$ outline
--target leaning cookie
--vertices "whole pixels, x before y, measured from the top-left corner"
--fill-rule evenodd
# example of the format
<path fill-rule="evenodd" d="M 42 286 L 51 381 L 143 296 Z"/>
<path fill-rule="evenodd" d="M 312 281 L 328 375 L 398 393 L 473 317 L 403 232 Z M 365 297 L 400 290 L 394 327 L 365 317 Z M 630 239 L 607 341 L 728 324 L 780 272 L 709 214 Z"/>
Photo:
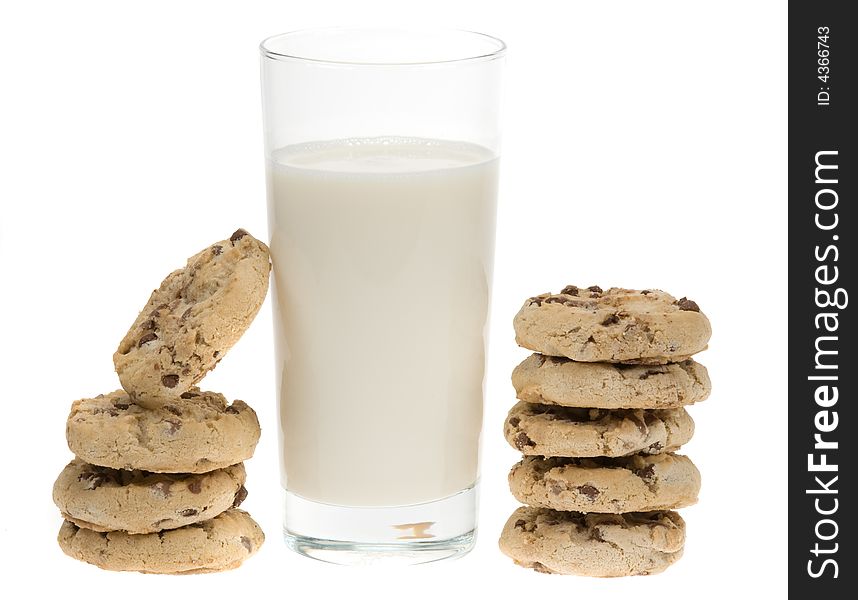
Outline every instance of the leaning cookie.
<path fill-rule="evenodd" d="M 202 474 L 161 474 L 142 471 L 125 471 L 96 466 L 76 459 L 67 465 L 56 481 L 53 490 L 53 500 L 66 519 L 81 527 L 97 531 L 119 530 L 134 534 L 142 534 L 177 528 L 214 517 L 230 508 L 238 507 L 247 495 L 244 485 L 246 476 L 244 466 L 240 464 Z"/>
<path fill-rule="evenodd" d="M 640 512 L 681 508 L 696 503 L 701 481 L 699 472 L 692 462 L 685 456 L 668 453 L 653 455 L 636 455 L 620 458 L 557 458 L 526 457 L 512 468 L 508 478 L 511 491 L 517 500 L 531 506 L 571 511 L 610 513 Z"/>
<path fill-rule="evenodd" d="M 694 421 L 684 409 L 648 410 L 637 409 L 613 410 L 575 408 L 519 402 L 509 411 L 504 427 L 504 434 L 509 444 L 526 455 L 570 457 L 624 456 L 636 453 L 655 454 L 675 450 L 691 439 L 694 431 Z"/>
<path fill-rule="evenodd" d="M 122 386 L 143 406 L 154 407 L 179 396 L 189 389 L 217 364 L 246 330 L 262 305 L 268 289 L 270 263 L 268 247 L 240 228 L 230 238 L 212 245 L 189 259 L 186 266 L 170 274 L 154 292 L 121 342 L 113 358 Z"/>
<path fill-rule="evenodd" d="M 137 571 L 147 573 L 200 573 L 225 570 L 238 567 L 244 560 L 255 553 L 264 541 L 264 534 L 254 520 L 245 512 L 239 509 L 231 509 L 210 520 L 163 532 L 137 535 L 117 531 L 109 532 L 98 532 L 79 527 L 68 520 L 63 523 L 58 536 L 59 545 L 68 556 L 97 566 L 103 569 L 119 571 Z"/>
<path fill-rule="evenodd" d="M 705 349 L 711 334 L 711 325 L 696 303 L 685 298 L 679 300 L 660 290 L 632 290 L 621 288 L 611 288 L 605 291 L 597 286 L 586 288 L 567 286 L 558 294 L 543 294 L 527 300 L 514 319 L 516 340 L 519 345 L 542 354 L 567 357 L 577 361 L 590 362 L 630 362 L 646 364 L 660 364 L 683 360 Z"/>
<path fill-rule="evenodd" d="M 230 405 L 221 394 L 200 391 L 195 388 L 159 408 L 148 409 L 136 404 L 123 389 L 94 398 L 74 401 L 67 423 L 66 431 L 69 448 L 80 459 L 90 464 L 120 469 L 172 473 L 204 473 L 239 463 L 251 457 L 260 436 L 260 428 L 255 411 L 238 399 Z"/>
<path fill-rule="evenodd" d="M 659 365 L 631 365 L 604 363 L 582 363 L 563 358 L 532 354 L 515 368 L 512 374 L 512 382 L 518 398 L 532 403 L 549 404 L 587 408 L 617 409 L 624 408 L 676 408 L 705 400 L 711 392 L 711 384 L 706 367 L 690 359 L 681 362 Z"/>
<path fill-rule="evenodd" d="M 600 577 L 616 577 L 659 573 L 678 560 L 682 555 L 685 537 L 685 522 L 676 512 L 659 512 L 629 513 L 620 515 L 561 512 L 542 508 L 520 507 L 511 515 L 502 532 L 499 543 L 501 551 L 520 565 L 540 572 Z"/>

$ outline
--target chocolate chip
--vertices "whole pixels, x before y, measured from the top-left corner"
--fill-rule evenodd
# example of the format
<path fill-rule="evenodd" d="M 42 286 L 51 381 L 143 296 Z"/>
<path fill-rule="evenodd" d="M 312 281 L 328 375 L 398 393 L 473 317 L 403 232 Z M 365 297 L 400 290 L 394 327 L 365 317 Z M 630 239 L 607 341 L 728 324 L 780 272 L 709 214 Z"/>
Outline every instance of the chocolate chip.
<path fill-rule="evenodd" d="M 531 447 L 535 447 L 536 444 L 528 437 L 526 433 L 520 432 L 515 439 L 515 445 L 518 450 L 522 450 L 526 446 Z"/>
<path fill-rule="evenodd" d="M 146 330 L 151 330 L 155 329 L 156 325 L 155 321 L 152 319 L 150 319 L 141 324 L 141 329 Z"/>
<path fill-rule="evenodd" d="M 248 493 L 247 489 L 242 485 L 236 493 L 234 499 L 232 507 L 235 508 L 239 507 L 247 497 Z"/>
<path fill-rule="evenodd" d="M 560 304 L 564 304 L 568 302 L 568 299 L 557 296 L 551 296 L 551 297 L 544 299 L 544 303 L 549 304 L 553 304 L 555 303 Z"/>
<path fill-rule="evenodd" d="M 586 289 L 591 292 L 600 294 L 604 292 L 603 291 L 601 287 L 593 285 L 595 286 L 590 286 Z"/>
<path fill-rule="evenodd" d="M 601 324 L 601 325 L 606 327 L 615 324 L 619 323 L 620 320 L 618 315 L 616 314 L 612 314 L 604 320 Z"/>
<path fill-rule="evenodd" d="M 248 552 L 252 552 L 252 545 L 251 541 L 248 537 L 244 536 L 241 536 L 240 539 L 241 544 L 246 548 Z"/>
<path fill-rule="evenodd" d="M 684 297 L 674 303 L 679 307 L 680 310 L 687 311 L 700 312 L 700 309 L 696 302 L 695 302 Z"/>
<path fill-rule="evenodd" d="M 598 527 L 594 527 L 591 532 L 590 536 L 590 540 L 599 541 L 601 542 L 605 540 L 602 538 L 601 531 Z"/>
<path fill-rule="evenodd" d="M 201 394 L 191 391 L 186 391 L 179 396 L 184 399 L 189 399 L 194 398 L 199 396 Z"/>
<path fill-rule="evenodd" d="M 587 340 L 586 339 L 586 343 L 595 343 L 596 340 L 595 339 L 593 336 L 589 336 Z"/>
<path fill-rule="evenodd" d="M 127 410 L 130 406 L 130 404 L 128 403 L 118 401 L 114 401 L 113 405 L 116 409 L 123 410 Z"/>
<path fill-rule="evenodd" d="M 184 517 L 188 517 L 195 516 L 199 514 L 198 510 L 192 508 L 188 508 L 180 511 L 178 511 L 178 515 Z"/>
<path fill-rule="evenodd" d="M 521 420 L 519 417 L 511 417 L 508 422 L 511 426 L 516 427 L 518 426 Z"/>
<path fill-rule="evenodd" d="M 229 239 L 233 244 L 249 234 L 243 229 L 239 228 L 233 233 Z"/>
<path fill-rule="evenodd" d="M 201 480 L 196 478 L 187 483 L 187 488 L 190 492 L 194 494 L 198 494 L 201 492 L 202 484 Z"/>
<path fill-rule="evenodd" d="M 650 482 L 654 477 L 654 466 L 651 464 L 643 468 L 633 470 L 634 474 L 646 482 Z"/>
<path fill-rule="evenodd" d="M 521 519 L 519 519 L 514 523 L 514 528 L 518 528 L 524 530 L 526 524 L 525 520 Z"/>
<path fill-rule="evenodd" d="M 180 416 L 182 415 L 182 411 L 177 407 L 172 405 L 166 405 L 165 404 L 164 409 L 173 414 L 173 415 Z"/>
<path fill-rule="evenodd" d="M 598 497 L 600 493 L 598 489 L 591 485 L 584 485 L 577 488 L 578 492 L 582 494 L 587 497 L 589 501 L 594 501 L 596 497 Z"/>
<path fill-rule="evenodd" d="M 560 293 L 573 296 L 579 296 L 579 287 L 571 285 L 568 285 L 562 289 Z"/>
<path fill-rule="evenodd" d="M 171 494 L 170 488 L 173 482 L 171 481 L 160 481 L 155 483 L 150 486 L 152 490 L 163 498 L 168 498 Z"/>
<path fill-rule="evenodd" d="M 651 290 L 643 290 L 639 293 L 641 293 L 641 295 L 648 295 L 652 293 Z"/>
<path fill-rule="evenodd" d="M 170 388 L 174 388 L 178 385 L 179 381 L 179 375 L 175 374 L 169 374 L 162 376 L 161 381 L 163 386 Z"/>
<path fill-rule="evenodd" d="M 214 351 L 212 356 L 214 357 L 212 358 L 218 358 L 219 354 L 220 356 L 220 351 Z"/>
<path fill-rule="evenodd" d="M 223 247 L 220 245 L 215 245 L 213 246 L 212 247 L 212 251 L 213 255 L 217 256 L 223 253 Z"/>
<path fill-rule="evenodd" d="M 238 414 L 240 413 L 239 409 L 238 409 L 232 405 L 230 405 L 224 409 L 224 412 L 230 414 Z"/>
<path fill-rule="evenodd" d="M 151 332 L 144 335 L 139 339 L 138 344 L 138 348 L 147 343 L 156 340 L 157 338 L 156 334 Z"/>

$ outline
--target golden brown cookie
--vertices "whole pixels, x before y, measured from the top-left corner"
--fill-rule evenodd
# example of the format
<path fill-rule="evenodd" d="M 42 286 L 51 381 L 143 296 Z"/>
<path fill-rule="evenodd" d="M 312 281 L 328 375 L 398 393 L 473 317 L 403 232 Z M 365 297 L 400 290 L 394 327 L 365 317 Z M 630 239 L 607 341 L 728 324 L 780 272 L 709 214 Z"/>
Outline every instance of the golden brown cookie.
<path fill-rule="evenodd" d="M 244 486 L 246 477 L 243 463 L 202 474 L 169 474 L 120 470 L 97 466 L 75 459 L 69 463 L 56 480 L 53 490 L 53 499 L 65 518 L 79 526 L 97 531 L 120 530 L 135 534 L 151 533 L 180 527 L 193 523 L 210 519 L 231 508 L 238 507 L 248 494 Z"/>
<path fill-rule="evenodd" d="M 681 362 L 658 365 L 636 365 L 576 362 L 569 359 L 532 354 L 515 368 L 512 375 L 512 382 L 518 398 L 532 403 L 549 404 L 586 408 L 618 409 L 633 408 L 676 408 L 705 400 L 711 392 L 711 384 L 706 367 L 690 359 Z"/>
<path fill-rule="evenodd" d="M 528 456 L 512 467 L 508 478 L 511 491 L 517 500 L 527 505 L 558 510 L 620 514 L 619 513 L 677 509 L 696 503 L 701 481 L 699 471 L 687 457 L 670 453 L 653 455 L 635 455 L 619 458 L 547 458 Z"/>
<path fill-rule="evenodd" d="M 520 507 L 512 514 L 502 532 L 499 543 L 500 549 L 518 564 L 543 573 L 567 574 L 600 577 L 611 577 L 654 574 L 662 571 L 682 557 L 685 536 L 685 522 L 676 512 L 662 512 L 630 513 L 620 515 L 554 511 L 549 509 L 529 507 Z"/>
<path fill-rule="evenodd" d="M 200 391 L 194 388 L 158 408 L 148 409 L 134 402 L 125 391 L 120 390 L 93 398 L 74 401 L 67 423 L 66 431 L 69 448 L 77 457 L 90 464 L 118 469 L 173 473 L 203 473 L 242 462 L 252 456 L 260 436 L 260 428 L 256 414 L 248 405 L 238 399 L 230 405 L 221 394 Z"/>
<path fill-rule="evenodd" d="M 517 344 L 541 354 L 567 357 L 580 362 L 629 362 L 645 364 L 659 364 L 681 361 L 705 349 L 711 334 L 711 325 L 696 303 L 686 298 L 679 299 L 659 290 L 633 290 L 621 288 L 600 289 L 597 285 L 586 288 L 567 286 L 558 294 L 543 294 L 528 299 L 513 320 Z"/>
<path fill-rule="evenodd" d="M 197 573 L 219 571 L 235 568 L 257 551 L 264 541 L 264 534 L 254 520 L 245 512 L 239 509 L 230 509 L 214 518 L 176 529 L 156 533 L 133 535 L 123 532 L 98 532 L 79 527 L 69 521 L 63 523 L 58 536 L 58 542 L 63 551 L 71 557 L 97 566 L 103 569 L 118 571 L 137 571 L 147 573 Z"/>
<path fill-rule="evenodd" d="M 247 329 L 263 303 L 268 288 L 270 263 L 268 247 L 240 228 L 230 238 L 213 244 L 189 259 L 186 266 L 170 274 L 153 293 L 121 342 L 113 358 L 123 388 L 131 394 L 139 404 L 152 408 L 179 397 L 204 377 L 223 357 Z"/>
<path fill-rule="evenodd" d="M 504 425 L 504 433 L 507 440 L 512 446 L 526 455 L 570 457 L 624 456 L 636 453 L 654 454 L 675 450 L 691 439 L 694 431 L 694 422 L 684 408 L 655 410 L 629 409 L 614 410 L 575 408 L 519 402 L 510 410 Z"/>

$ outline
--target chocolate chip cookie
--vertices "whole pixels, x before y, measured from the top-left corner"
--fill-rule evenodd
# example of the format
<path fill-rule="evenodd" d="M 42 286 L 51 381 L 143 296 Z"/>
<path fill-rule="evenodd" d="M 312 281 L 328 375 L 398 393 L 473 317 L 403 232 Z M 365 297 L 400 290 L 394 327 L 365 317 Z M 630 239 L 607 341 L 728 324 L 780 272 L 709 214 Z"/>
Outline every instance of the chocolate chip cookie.
<path fill-rule="evenodd" d="M 223 395 L 193 388 L 160 407 L 149 409 L 139 405 L 122 389 L 94 398 L 74 401 L 67 423 L 66 431 L 69 448 L 80 459 L 90 464 L 118 469 L 173 473 L 202 473 L 236 464 L 250 458 L 260 437 L 260 428 L 256 414 L 248 405 L 238 399 L 229 405 Z"/>
<path fill-rule="evenodd" d="M 699 471 L 687 457 L 670 453 L 652 455 L 636 455 L 619 458 L 558 458 L 524 457 L 522 461 L 513 466 L 508 478 L 512 494 L 522 503 L 537 507 L 580 512 L 620 513 L 676 509 L 696 503 L 701 481 Z"/>
<path fill-rule="evenodd" d="M 245 512 L 239 509 L 230 509 L 211 519 L 164 532 L 136 535 L 118 531 L 108 532 L 98 532 L 79 527 L 70 521 L 64 521 L 58 536 L 59 545 L 67 555 L 107 570 L 124 571 L 137 571 L 145 573 L 200 573 L 225 570 L 238 567 L 244 560 L 255 553 L 264 541 L 264 534 L 254 520 Z"/>
<path fill-rule="evenodd" d="M 656 410 L 628 409 L 624 410 L 614 410 L 575 408 L 519 402 L 509 411 L 504 427 L 505 438 L 512 446 L 526 455 L 569 457 L 625 456 L 636 453 L 656 454 L 675 450 L 692 438 L 695 424 L 684 408 Z"/>
<path fill-rule="evenodd" d="M 244 485 L 246 476 L 244 466 L 240 464 L 202 474 L 169 474 L 120 470 L 97 466 L 75 459 L 65 467 L 54 484 L 53 499 L 65 518 L 80 527 L 98 531 L 122 530 L 134 534 L 142 534 L 177 528 L 214 517 L 230 508 L 239 506 L 247 494 Z"/>
<path fill-rule="evenodd" d="M 499 544 L 501 551 L 520 565 L 540 572 L 602 577 L 645 575 L 661 572 L 681 557 L 685 538 L 685 522 L 676 512 L 639 512 L 620 515 L 571 512 L 560 512 L 544 508 L 520 507 L 511 516 L 504 527 Z"/>
<path fill-rule="evenodd" d="M 268 289 L 270 262 L 268 247 L 240 228 L 231 237 L 210 246 L 189 259 L 185 267 L 171 273 L 154 292 L 121 342 L 113 358 L 122 386 L 141 406 L 154 407 L 179 397 L 194 385 L 223 358 L 248 327 L 262 305 Z"/>
<path fill-rule="evenodd" d="M 690 359 L 677 363 L 658 365 L 632 365 L 605 363 L 582 363 L 563 358 L 532 354 L 515 368 L 512 375 L 512 382 L 518 398 L 532 403 L 555 404 L 574 407 L 611 409 L 626 408 L 676 408 L 705 400 L 711 392 L 711 384 L 706 367 Z"/>
<path fill-rule="evenodd" d="M 546 355 L 561 356 L 584 362 L 628 362 L 646 364 L 659 364 L 681 361 L 706 348 L 711 332 L 711 324 L 695 302 L 686 298 L 678 299 L 660 290 L 634 290 L 619 288 L 604 290 L 597 286 L 586 288 L 568 286 L 556 294 L 542 294 L 527 300 L 513 320 L 518 345 Z"/>

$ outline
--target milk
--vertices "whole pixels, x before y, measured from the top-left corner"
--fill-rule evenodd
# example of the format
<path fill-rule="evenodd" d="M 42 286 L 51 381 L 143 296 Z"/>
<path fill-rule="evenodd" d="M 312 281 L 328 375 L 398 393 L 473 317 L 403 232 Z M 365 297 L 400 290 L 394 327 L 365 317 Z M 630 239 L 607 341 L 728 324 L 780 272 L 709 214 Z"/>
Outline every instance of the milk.
<path fill-rule="evenodd" d="M 498 161 L 489 150 L 475 145 L 447 141 L 406 138 L 375 138 L 323 142 L 283 148 L 271 154 L 267 168 L 271 248 L 274 267 L 274 304 L 281 450 L 282 484 L 289 492 L 311 501 L 352 507 L 400 506 L 442 499 L 474 485 L 478 477 L 479 438 L 481 433 L 485 344 L 493 259 Z"/>

